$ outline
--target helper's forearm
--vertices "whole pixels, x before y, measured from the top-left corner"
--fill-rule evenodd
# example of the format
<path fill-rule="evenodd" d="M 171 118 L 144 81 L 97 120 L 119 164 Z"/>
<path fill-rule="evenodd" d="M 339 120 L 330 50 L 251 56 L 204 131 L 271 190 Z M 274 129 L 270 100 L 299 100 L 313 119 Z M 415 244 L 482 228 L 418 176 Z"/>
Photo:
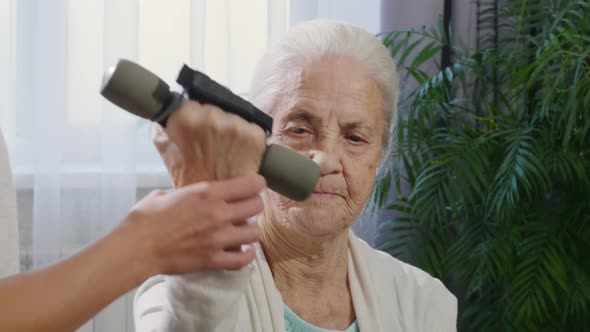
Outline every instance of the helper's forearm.
<path fill-rule="evenodd" d="M 142 271 L 141 257 L 133 257 L 135 250 L 129 242 L 130 230 L 122 226 L 108 236 L 76 255 L 57 264 L 38 271 L 18 275 L 0 280 L 0 331 L 25 331 L 29 332 L 42 331 L 73 331 L 95 315 L 99 311 L 121 295 L 137 286 L 150 275 L 148 271 Z"/>

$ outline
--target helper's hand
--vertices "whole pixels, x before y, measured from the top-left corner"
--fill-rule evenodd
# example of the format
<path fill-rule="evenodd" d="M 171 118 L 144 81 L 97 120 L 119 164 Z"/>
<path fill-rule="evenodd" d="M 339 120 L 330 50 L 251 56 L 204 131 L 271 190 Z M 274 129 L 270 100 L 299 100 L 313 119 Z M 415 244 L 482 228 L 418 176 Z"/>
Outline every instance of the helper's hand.
<path fill-rule="evenodd" d="M 266 147 L 264 131 L 258 126 L 245 120 L 234 114 L 225 112 L 215 106 L 203 104 L 189 100 L 178 110 L 172 114 L 168 120 L 166 130 L 157 125 L 154 132 L 153 141 L 169 172 L 176 188 L 201 181 L 222 180 L 242 175 L 256 174 L 259 168 L 263 153 Z"/>
<path fill-rule="evenodd" d="M 256 215 L 262 211 L 263 203 L 259 194 L 265 187 L 265 180 L 260 175 L 251 175 L 218 182 L 203 182 L 168 191 L 155 191 L 136 204 L 118 231 L 123 231 L 132 243 L 127 243 L 128 249 L 140 253 L 143 266 L 148 269 L 146 277 L 157 274 L 179 274 L 192 273 L 210 269 L 239 269 L 251 262 L 256 252 L 251 244 L 259 240 L 260 235 L 257 223 L 245 223 L 247 219 Z M 244 245 L 245 250 L 234 250 Z"/>

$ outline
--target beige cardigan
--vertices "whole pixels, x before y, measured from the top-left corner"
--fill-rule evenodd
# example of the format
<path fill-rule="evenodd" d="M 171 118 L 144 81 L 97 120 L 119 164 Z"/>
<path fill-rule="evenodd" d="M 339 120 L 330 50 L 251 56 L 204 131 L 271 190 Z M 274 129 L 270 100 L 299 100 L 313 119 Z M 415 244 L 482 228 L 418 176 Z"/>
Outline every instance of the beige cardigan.
<path fill-rule="evenodd" d="M 195 331 L 218 332 L 236 331 L 269 332 L 281 332 L 285 330 L 282 296 L 276 287 L 270 270 L 262 250 L 258 248 L 256 257 L 251 266 L 240 271 L 209 271 L 181 277 L 157 276 L 150 278 L 139 289 L 134 300 L 134 315 L 137 332 L 168 331 L 191 332 Z M 416 332 L 438 331 L 445 332 L 456 331 L 457 301 L 439 280 L 416 268 L 372 248 L 351 232 L 349 236 L 349 254 L 348 271 L 354 309 L 361 332 L 397 331 Z"/>

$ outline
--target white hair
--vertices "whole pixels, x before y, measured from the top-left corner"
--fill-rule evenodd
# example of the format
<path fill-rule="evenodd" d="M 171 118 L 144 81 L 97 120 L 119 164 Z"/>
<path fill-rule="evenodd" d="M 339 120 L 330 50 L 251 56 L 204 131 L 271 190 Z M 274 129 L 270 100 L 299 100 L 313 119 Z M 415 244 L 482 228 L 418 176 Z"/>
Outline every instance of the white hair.
<path fill-rule="evenodd" d="M 389 156 L 395 136 L 394 132 L 397 119 L 397 104 L 399 93 L 399 80 L 395 64 L 388 51 L 377 37 L 363 29 L 348 23 L 324 19 L 308 21 L 293 27 L 279 43 L 270 48 L 259 62 L 255 70 L 251 86 L 250 96 L 251 102 L 266 113 L 272 113 L 273 107 L 279 98 L 289 92 L 289 77 L 312 61 L 325 56 L 345 56 L 351 58 L 368 71 L 373 80 L 377 83 L 382 95 L 382 104 L 385 117 L 383 141 L 383 155 L 381 163 L 377 171 L 377 181 L 382 181 L 389 169 Z M 361 219 L 375 219 L 376 208 L 370 198 L 361 215 Z M 374 229 L 367 232 L 374 234 Z"/>

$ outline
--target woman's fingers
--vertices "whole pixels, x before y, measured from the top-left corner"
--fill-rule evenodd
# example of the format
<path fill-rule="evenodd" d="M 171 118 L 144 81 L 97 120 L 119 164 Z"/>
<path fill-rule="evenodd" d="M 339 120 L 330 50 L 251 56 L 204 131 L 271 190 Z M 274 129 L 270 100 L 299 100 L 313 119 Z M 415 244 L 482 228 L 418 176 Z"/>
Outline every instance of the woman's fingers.
<path fill-rule="evenodd" d="M 176 111 L 169 118 L 165 130 L 155 124 L 153 134 L 153 141 L 165 164 L 172 178 L 176 188 L 184 186 L 197 182 L 229 179 L 241 175 L 254 174 L 258 171 L 266 145 L 266 136 L 263 130 L 259 127 L 234 114 L 226 112 L 213 105 L 201 104 L 195 101 L 188 100 Z M 230 196 L 227 201 L 243 198 L 238 191 L 229 191 Z M 238 194 L 238 198 L 231 198 L 234 193 Z"/>
<path fill-rule="evenodd" d="M 169 143 L 170 141 L 168 136 L 162 127 L 158 123 L 154 123 L 153 125 L 152 132 L 152 140 L 156 147 L 159 147 Z"/>

